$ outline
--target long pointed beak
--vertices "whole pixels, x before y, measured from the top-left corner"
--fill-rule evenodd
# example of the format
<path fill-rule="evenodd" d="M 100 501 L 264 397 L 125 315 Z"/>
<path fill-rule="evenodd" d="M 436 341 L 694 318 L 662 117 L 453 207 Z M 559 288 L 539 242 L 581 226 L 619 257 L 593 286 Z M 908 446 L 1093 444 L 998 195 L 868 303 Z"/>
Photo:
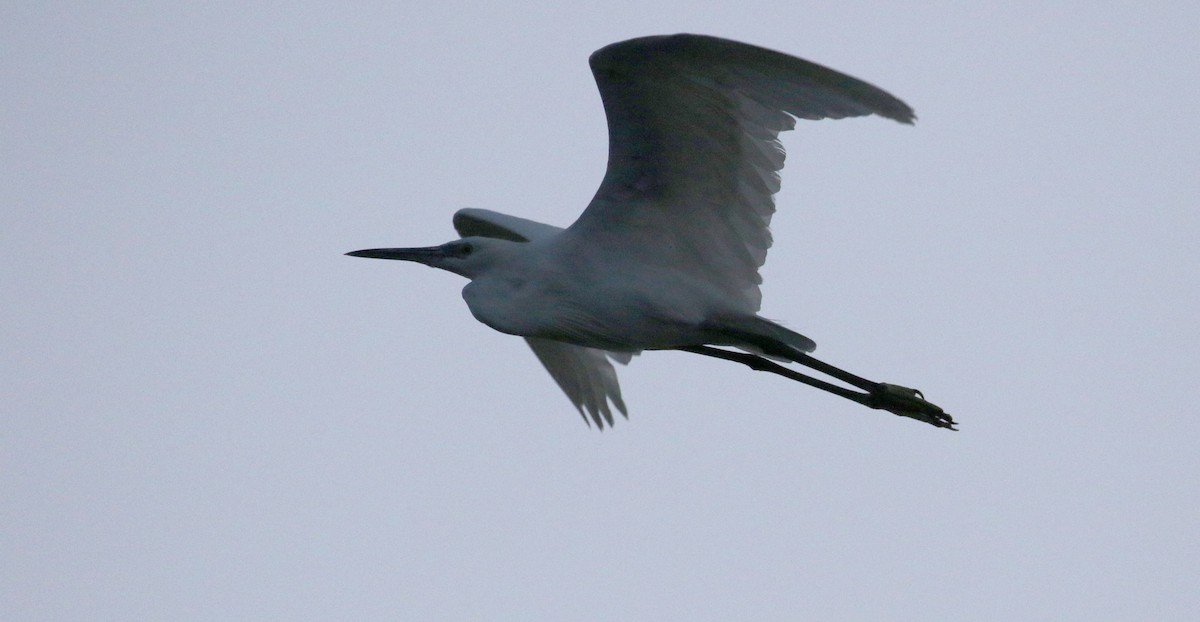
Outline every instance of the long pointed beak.
<path fill-rule="evenodd" d="M 345 255 L 356 257 L 411 261 L 427 264 L 433 259 L 444 257 L 445 251 L 440 247 L 407 248 L 389 248 L 367 249 L 350 252 Z"/>

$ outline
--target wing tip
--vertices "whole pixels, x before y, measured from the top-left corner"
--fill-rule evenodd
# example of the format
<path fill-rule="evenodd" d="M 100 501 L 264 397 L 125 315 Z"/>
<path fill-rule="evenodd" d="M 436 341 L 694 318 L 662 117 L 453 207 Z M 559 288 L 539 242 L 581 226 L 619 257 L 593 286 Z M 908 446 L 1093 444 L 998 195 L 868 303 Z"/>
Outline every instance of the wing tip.
<path fill-rule="evenodd" d="M 594 74 L 611 76 L 622 71 L 622 67 L 644 68 L 647 54 L 672 56 L 681 58 L 719 62 L 740 59 L 748 64 L 770 65 L 787 63 L 804 69 L 799 72 L 833 90 L 841 91 L 860 111 L 847 116 L 856 116 L 873 114 L 907 125 L 914 125 L 916 118 L 914 110 L 900 99 L 869 83 L 834 69 L 786 53 L 755 45 L 709 35 L 680 33 L 668 35 L 654 35 L 638 37 L 609 44 L 595 51 L 588 59 Z M 836 118 L 833 114 L 825 118 Z"/>
<path fill-rule="evenodd" d="M 914 110 L 901 100 L 889 94 L 888 95 L 892 100 L 886 108 L 876 109 L 873 114 L 898 122 L 902 124 L 911 126 L 915 125 L 917 118 Z"/>

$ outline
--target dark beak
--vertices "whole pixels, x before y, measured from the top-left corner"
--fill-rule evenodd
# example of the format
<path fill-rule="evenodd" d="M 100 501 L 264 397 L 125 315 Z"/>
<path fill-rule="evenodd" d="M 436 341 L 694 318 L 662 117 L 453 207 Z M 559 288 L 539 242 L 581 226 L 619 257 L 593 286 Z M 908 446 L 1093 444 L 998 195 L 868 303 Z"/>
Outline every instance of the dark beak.
<path fill-rule="evenodd" d="M 413 261 L 426 264 L 433 259 L 445 256 L 445 251 L 440 247 L 409 248 L 385 248 L 360 250 L 346 253 L 347 256 L 396 260 Z"/>

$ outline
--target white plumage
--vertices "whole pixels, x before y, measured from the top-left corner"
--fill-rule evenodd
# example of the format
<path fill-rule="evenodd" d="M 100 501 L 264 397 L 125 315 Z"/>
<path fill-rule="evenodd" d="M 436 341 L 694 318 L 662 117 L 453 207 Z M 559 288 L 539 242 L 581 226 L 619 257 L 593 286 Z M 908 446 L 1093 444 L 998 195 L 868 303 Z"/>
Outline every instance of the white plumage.
<path fill-rule="evenodd" d="M 522 336 L 576 408 L 599 427 L 613 424 L 612 407 L 626 415 L 612 360 L 624 363 L 641 350 L 678 349 L 732 360 L 798 380 L 864 404 L 948 428 L 954 421 L 912 389 L 865 380 L 807 356 L 816 346 L 810 339 L 758 316 L 761 299 L 759 272 L 772 241 L 769 229 L 785 154 L 777 135 L 795 126 L 795 120 L 877 115 L 908 124 L 915 119 L 910 107 L 874 86 L 810 62 L 754 46 L 706 36 L 676 35 L 639 38 L 611 45 L 594 53 L 589 61 L 603 101 L 609 128 L 609 166 L 599 189 L 584 213 L 567 229 L 476 208 L 456 212 L 453 225 L 463 238 L 437 247 L 355 251 L 350 255 L 416 261 L 470 278 L 462 294 L 475 318 L 499 331 Z M 758 355 L 801 363 L 868 392 L 860 393 L 789 370 Z M 712 347 L 732 346 L 739 352 Z"/>

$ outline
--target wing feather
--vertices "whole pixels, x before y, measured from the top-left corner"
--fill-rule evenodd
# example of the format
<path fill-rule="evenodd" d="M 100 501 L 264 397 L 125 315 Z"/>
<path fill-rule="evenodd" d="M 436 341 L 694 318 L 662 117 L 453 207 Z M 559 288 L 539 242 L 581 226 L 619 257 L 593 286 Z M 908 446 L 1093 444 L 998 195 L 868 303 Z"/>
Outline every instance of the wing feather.
<path fill-rule="evenodd" d="M 761 303 L 759 271 L 772 242 L 768 227 L 775 208 L 773 196 L 778 191 L 785 154 L 777 135 L 794 127 L 795 119 L 839 118 L 874 114 L 910 124 L 915 116 L 906 104 L 876 87 L 822 66 L 763 48 L 707 36 L 677 35 L 639 38 L 607 46 L 593 54 L 589 61 L 603 101 L 609 128 L 608 170 L 590 206 L 570 228 L 566 239 L 636 257 L 638 261 L 664 264 L 707 280 L 746 312 L 757 312 Z"/>
<path fill-rule="evenodd" d="M 624 416 L 628 418 L 626 407 L 623 401 L 615 370 L 603 350 L 582 347 L 545 339 L 526 338 L 526 342 L 557 384 L 577 409 L 586 422 L 593 423 L 600 429 L 615 424 L 609 401 Z"/>

